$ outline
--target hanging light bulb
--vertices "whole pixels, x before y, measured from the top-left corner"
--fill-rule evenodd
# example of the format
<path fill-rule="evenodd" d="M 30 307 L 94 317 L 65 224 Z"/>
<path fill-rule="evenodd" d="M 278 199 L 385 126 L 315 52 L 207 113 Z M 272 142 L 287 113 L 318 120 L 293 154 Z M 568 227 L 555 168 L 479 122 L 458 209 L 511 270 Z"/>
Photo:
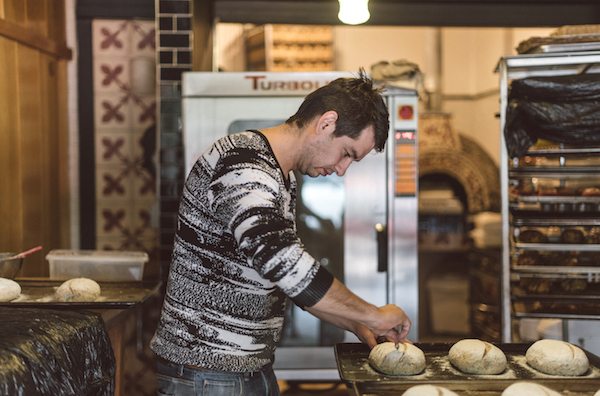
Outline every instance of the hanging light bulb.
<path fill-rule="evenodd" d="M 352 25 L 361 24 L 369 20 L 370 16 L 368 5 L 368 0 L 339 0 L 340 6 L 340 10 L 338 16 L 341 22 Z"/>

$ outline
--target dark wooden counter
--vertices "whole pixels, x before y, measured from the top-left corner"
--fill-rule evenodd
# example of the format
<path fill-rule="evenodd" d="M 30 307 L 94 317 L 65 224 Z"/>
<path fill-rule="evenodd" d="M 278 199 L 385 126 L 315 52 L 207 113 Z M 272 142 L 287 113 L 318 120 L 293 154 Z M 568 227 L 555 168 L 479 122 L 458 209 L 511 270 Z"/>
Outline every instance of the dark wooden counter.
<path fill-rule="evenodd" d="M 16 278 L 22 289 L 21 296 L 12 302 L 0 303 L 0 396 L 11 396 L 17 393 L 17 388 L 21 386 L 27 389 L 24 394 L 53 395 L 66 394 L 123 396 L 123 364 L 125 328 L 127 322 L 148 298 L 156 294 L 160 287 L 161 282 L 99 282 L 102 292 L 100 298 L 90 303 L 64 303 L 53 301 L 53 296 L 56 289 L 62 282 L 43 278 Z M 79 384 L 77 374 L 84 367 L 80 364 L 69 364 L 83 353 L 90 354 L 95 351 L 102 355 L 98 359 L 103 358 L 111 362 L 111 366 L 105 369 L 110 373 L 109 389 L 100 393 L 96 390 L 76 389 L 70 393 L 56 393 L 56 385 L 49 383 L 53 392 L 47 393 L 38 389 L 31 390 L 32 382 L 12 375 L 13 370 L 20 371 L 24 370 L 11 362 L 25 354 L 30 354 L 26 359 L 39 362 L 36 366 L 51 376 L 54 358 L 44 355 L 39 355 L 35 352 L 44 349 L 64 350 L 65 356 L 61 356 L 61 369 L 67 377 L 72 372 L 75 379 L 63 378 L 62 383 L 72 383 Z M 40 317 L 46 317 L 45 326 L 54 329 L 65 329 L 66 334 L 58 333 L 64 337 L 54 337 L 40 335 L 35 329 Z M 67 333 L 70 328 L 69 320 L 80 324 L 76 333 Z M 15 338 L 8 338 L 12 330 L 21 327 L 25 330 Z M 1 342 L 8 340 L 17 345 L 10 348 Z M 38 376 L 34 369 L 29 377 L 34 378 Z M 50 368 L 40 368 L 45 364 L 50 364 Z M 69 357 L 69 351 L 75 355 Z M 65 376 L 55 375 L 59 379 Z M 35 345 L 33 349 L 26 346 Z"/>

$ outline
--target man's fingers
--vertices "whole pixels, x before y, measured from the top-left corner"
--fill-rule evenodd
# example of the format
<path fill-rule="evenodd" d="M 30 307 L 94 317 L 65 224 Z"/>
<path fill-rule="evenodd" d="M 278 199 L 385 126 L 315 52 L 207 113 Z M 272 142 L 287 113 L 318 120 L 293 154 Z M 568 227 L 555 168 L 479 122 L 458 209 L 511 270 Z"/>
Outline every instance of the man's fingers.
<path fill-rule="evenodd" d="M 399 329 L 399 335 L 401 338 L 405 338 L 408 334 L 410 330 L 411 324 L 410 320 L 407 318 L 405 322 L 402 324 L 402 328 Z"/>
<path fill-rule="evenodd" d="M 409 332 L 411 323 L 408 318 L 404 323 L 393 328 L 387 331 L 385 335 L 387 339 L 392 342 L 399 343 L 403 343 L 407 340 L 405 339 Z"/>

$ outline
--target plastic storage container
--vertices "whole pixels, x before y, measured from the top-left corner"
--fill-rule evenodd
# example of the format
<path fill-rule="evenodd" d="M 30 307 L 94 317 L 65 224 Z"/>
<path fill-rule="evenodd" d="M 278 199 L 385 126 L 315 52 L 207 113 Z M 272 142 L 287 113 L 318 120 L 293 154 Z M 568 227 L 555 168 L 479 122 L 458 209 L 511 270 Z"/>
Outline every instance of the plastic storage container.
<path fill-rule="evenodd" d="M 83 277 L 92 279 L 98 281 L 142 281 L 144 266 L 148 260 L 148 256 L 146 252 L 123 251 L 74 250 L 51 250 L 45 258 L 49 261 L 50 279 L 65 280 L 78 277 Z"/>

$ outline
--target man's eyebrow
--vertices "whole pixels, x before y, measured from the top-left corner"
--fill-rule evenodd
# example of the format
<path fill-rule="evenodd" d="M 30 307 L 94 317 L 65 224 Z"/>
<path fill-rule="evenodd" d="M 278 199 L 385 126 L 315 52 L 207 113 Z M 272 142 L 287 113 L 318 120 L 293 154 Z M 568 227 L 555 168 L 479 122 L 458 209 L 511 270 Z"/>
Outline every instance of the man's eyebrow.
<path fill-rule="evenodd" d="M 358 157 L 356 152 L 355 149 L 349 149 L 349 155 L 354 159 L 352 160 L 358 161 Z"/>

